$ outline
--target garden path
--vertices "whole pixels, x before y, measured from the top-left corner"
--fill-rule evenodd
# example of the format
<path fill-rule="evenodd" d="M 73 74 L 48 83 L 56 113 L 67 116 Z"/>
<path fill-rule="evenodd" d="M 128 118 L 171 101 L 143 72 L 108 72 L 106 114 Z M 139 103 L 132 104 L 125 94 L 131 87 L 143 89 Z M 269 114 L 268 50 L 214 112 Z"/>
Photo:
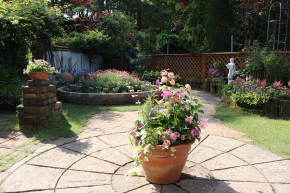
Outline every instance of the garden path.
<path fill-rule="evenodd" d="M 245 143 L 250 140 L 243 137 L 243 134 L 221 125 L 220 120 L 212 116 L 215 112 L 214 106 L 220 103 L 220 99 L 206 92 L 200 92 L 196 94 L 197 98 L 204 100 L 204 109 L 205 113 L 200 117 L 209 118 L 208 127 L 202 131 L 202 140 L 193 144 L 180 180 L 175 183 L 168 185 L 153 184 L 147 181 L 141 167 L 139 175 L 126 180 L 123 176 L 132 163 L 132 151 L 128 153 L 127 138 L 127 132 L 138 117 L 137 112 L 126 112 L 104 111 L 92 116 L 84 132 L 73 138 L 63 138 L 46 144 L 31 155 L 16 164 L 6 172 L 1 173 L 2 182 L 0 186 L 0 191 L 4 193 L 11 192 L 38 192 L 42 193 L 89 192 L 160 192 L 168 193 L 173 192 L 228 192 L 232 193 L 241 192 L 270 192 L 283 193 L 290 192 L 290 161 L 273 153 L 253 145 Z"/>

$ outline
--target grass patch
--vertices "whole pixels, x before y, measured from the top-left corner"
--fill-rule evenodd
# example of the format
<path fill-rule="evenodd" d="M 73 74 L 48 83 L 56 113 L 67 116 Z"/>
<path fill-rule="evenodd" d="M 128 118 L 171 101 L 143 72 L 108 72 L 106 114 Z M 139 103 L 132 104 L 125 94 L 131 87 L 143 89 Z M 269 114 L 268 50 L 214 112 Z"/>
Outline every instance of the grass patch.
<path fill-rule="evenodd" d="M 47 125 L 41 130 L 35 132 L 34 137 L 38 140 L 42 141 L 47 140 L 54 140 L 62 137 L 66 138 L 68 137 L 72 137 L 83 132 L 83 128 L 87 123 L 88 119 L 93 115 L 98 113 L 104 110 L 115 111 L 136 111 L 140 110 L 140 105 L 123 105 L 101 106 L 86 106 L 67 103 L 63 103 L 63 115 L 56 118 L 51 119 Z M 0 114 L 0 131 L 19 131 L 19 126 L 17 118 L 15 112 L 6 113 Z"/>
<path fill-rule="evenodd" d="M 229 127 L 242 132 L 246 133 L 246 137 L 250 138 L 253 144 L 269 150 L 280 155 L 285 156 L 290 156 L 290 118 L 288 117 L 281 118 L 273 117 L 269 117 L 248 112 L 236 109 L 230 107 L 226 107 L 222 104 L 216 106 L 217 113 L 214 116 L 222 120 L 222 124 Z"/>

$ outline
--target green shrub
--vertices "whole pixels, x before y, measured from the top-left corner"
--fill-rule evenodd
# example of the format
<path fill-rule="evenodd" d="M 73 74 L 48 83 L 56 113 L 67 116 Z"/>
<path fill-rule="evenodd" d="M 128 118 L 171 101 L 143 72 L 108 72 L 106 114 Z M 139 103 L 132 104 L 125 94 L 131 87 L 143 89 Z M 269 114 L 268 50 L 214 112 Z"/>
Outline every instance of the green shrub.
<path fill-rule="evenodd" d="M 20 76 L 18 70 L 15 70 L 17 69 L 11 67 L 11 68 L 3 69 L 0 63 L 0 68 L 2 69 L 0 72 L 0 104 L 4 105 L 8 107 L 14 107 L 20 104 L 22 96 L 22 86 L 24 86 L 26 82 L 26 78 L 24 76 Z"/>

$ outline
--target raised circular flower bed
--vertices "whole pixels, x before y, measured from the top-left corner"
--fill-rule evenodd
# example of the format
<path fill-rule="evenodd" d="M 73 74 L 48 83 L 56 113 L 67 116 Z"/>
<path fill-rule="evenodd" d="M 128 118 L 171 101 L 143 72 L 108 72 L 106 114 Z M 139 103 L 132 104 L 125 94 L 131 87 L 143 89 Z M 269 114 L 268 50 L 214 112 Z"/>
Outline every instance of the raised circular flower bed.
<path fill-rule="evenodd" d="M 61 87 L 57 89 L 57 95 L 60 101 L 65 102 L 83 105 L 104 105 L 135 104 L 137 101 L 137 99 L 142 102 L 143 102 L 146 97 L 151 94 L 151 91 L 138 92 L 132 93 L 109 93 L 105 94 L 95 93 L 81 93 L 65 91 L 66 90 L 63 89 L 67 87 Z M 137 95 L 134 99 L 132 95 Z"/>

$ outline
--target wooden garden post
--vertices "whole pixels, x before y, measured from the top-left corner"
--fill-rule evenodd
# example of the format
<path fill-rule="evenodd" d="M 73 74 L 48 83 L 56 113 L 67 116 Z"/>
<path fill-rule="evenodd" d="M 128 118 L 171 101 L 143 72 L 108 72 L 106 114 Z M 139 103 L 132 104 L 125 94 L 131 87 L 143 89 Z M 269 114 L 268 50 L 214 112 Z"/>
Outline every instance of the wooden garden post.
<path fill-rule="evenodd" d="M 207 55 L 206 54 L 202 54 L 202 79 L 206 79 L 207 77 Z"/>
<path fill-rule="evenodd" d="M 168 67 L 168 55 L 165 55 L 165 68 L 167 71 Z"/>

